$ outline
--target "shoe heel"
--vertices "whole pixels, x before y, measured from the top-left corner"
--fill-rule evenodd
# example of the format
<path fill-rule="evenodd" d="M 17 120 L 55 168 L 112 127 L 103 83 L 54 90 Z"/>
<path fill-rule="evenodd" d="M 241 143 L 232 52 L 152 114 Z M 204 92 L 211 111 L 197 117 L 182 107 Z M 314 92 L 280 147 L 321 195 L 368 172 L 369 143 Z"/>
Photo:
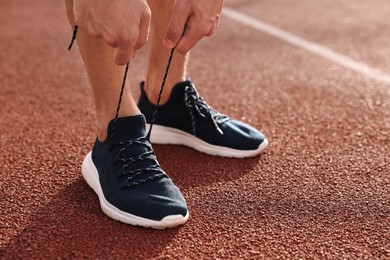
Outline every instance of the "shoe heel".
<path fill-rule="evenodd" d="M 92 152 L 89 152 L 84 159 L 82 165 L 82 170 L 81 168 L 82 175 L 84 179 L 91 188 L 98 194 L 100 192 L 96 189 L 99 185 L 98 180 L 95 178 L 98 178 L 97 171 L 95 166 L 93 163 L 92 158 L 91 156 Z"/>

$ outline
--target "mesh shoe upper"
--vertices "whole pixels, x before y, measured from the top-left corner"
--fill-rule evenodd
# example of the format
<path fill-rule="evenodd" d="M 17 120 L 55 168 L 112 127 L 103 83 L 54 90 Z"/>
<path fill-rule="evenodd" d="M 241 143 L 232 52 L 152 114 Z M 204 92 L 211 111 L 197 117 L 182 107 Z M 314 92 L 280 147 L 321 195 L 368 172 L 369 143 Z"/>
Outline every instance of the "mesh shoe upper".
<path fill-rule="evenodd" d="M 256 129 L 240 121 L 231 118 L 218 112 L 207 104 L 199 95 L 193 83 L 189 80 L 176 84 L 172 91 L 170 98 L 165 104 L 160 105 L 156 119 L 155 124 L 181 130 L 193 135 L 210 144 L 241 150 L 256 150 L 265 139 L 264 135 Z M 141 84 L 141 95 L 138 104 L 141 111 L 145 116 L 148 123 L 150 123 L 151 118 L 156 106 L 150 102 L 144 90 L 144 81 Z"/>
<path fill-rule="evenodd" d="M 96 139 L 92 152 L 92 159 L 98 171 L 100 183 L 105 197 L 108 202 L 123 211 L 137 216 L 153 220 L 160 220 L 166 216 L 180 214 L 184 216 L 187 214 L 187 207 L 185 201 L 180 192 L 160 166 L 157 160 L 150 143 L 145 136 L 146 132 L 145 127 L 145 119 L 143 115 L 129 117 L 119 118 L 115 121 L 111 121 L 108 127 L 108 138 L 102 142 Z"/>

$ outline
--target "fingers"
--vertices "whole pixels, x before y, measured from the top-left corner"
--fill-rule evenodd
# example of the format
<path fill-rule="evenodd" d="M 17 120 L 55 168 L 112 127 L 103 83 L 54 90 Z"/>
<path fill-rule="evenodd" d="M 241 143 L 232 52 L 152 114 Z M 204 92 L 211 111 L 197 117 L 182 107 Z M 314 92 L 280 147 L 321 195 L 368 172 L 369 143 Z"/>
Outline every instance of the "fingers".
<path fill-rule="evenodd" d="M 193 16 L 189 18 L 183 35 L 179 41 L 176 47 L 176 51 L 177 50 L 181 53 L 185 53 L 187 52 L 195 46 L 199 40 L 203 38 L 205 36 L 210 36 L 215 32 L 216 28 L 216 22 L 211 20 L 202 20 L 195 18 L 194 19 Z"/>
<path fill-rule="evenodd" d="M 218 15 L 216 16 L 213 28 L 213 33 L 212 33 L 209 35 L 206 36 L 211 36 L 216 30 L 217 29 L 218 29 L 220 21 L 221 14 L 220 16 L 220 14 L 216 14 Z"/>
<path fill-rule="evenodd" d="M 140 48 L 145 45 L 148 39 L 151 15 L 150 14 L 150 9 L 148 9 L 148 12 L 144 13 L 141 18 L 138 30 L 128 31 L 124 33 L 119 34 L 120 36 L 116 44 L 112 44 L 111 46 L 116 48 L 114 55 L 114 62 L 119 65 L 124 65 L 130 62 L 130 60 L 136 56 Z M 110 44 L 107 40 L 106 43 Z"/>
<path fill-rule="evenodd" d="M 96 1 L 74 0 L 74 6 L 75 20 L 80 29 L 85 30 L 89 36 L 100 38 L 108 45 L 114 48 L 114 62 L 119 65 L 123 65 L 130 62 L 137 52 L 147 41 L 151 15 L 150 10 L 145 0 L 134 0 Z"/>
<path fill-rule="evenodd" d="M 133 56 L 133 54 L 132 49 L 128 49 L 120 47 L 119 47 L 115 49 L 114 54 L 114 62 L 118 65 L 124 65 L 128 63 L 129 63 Z"/>
<path fill-rule="evenodd" d="M 176 46 L 176 50 L 182 53 L 188 52 L 191 48 L 195 46 L 199 40 L 205 36 L 211 36 L 218 27 L 223 4 L 224 0 L 216 0 L 212 1 L 208 0 L 187 1 L 183 0 L 182 1 L 176 0 L 173 9 L 173 11 L 163 43 L 166 48 L 172 48 Z"/>
<path fill-rule="evenodd" d="M 141 21 L 139 28 L 139 32 L 136 32 L 137 36 L 133 37 L 130 36 L 129 31 L 127 34 L 123 33 L 119 35 L 123 35 L 115 43 L 111 45 L 109 41 L 105 41 L 111 46 L 116 48 L 114 54 L 114 62 L 119 65 L 124 65 L 130 62 L 131 59 L 135 57 L 139 49 L 146 44 L 148 37 L 150 21 L 150 16 L 144 16 Z"/>
<path fill-rule="evenodd" d="M 224 0 L 219 0 L 219 4 L 217 12 L 216 23 L 215 28 L 216 30 L 219 26 L 220 19 L 221 15 L 224 2 Z"/>
<path fill-rule="evenodd" d="M 185 2 L 180 1 L 176 1 L 173 8 L 173 12 L 169 23 L 167 29 L 166 34 L 163 41 L 163 45 L 167 48 L 172 48 L 176 46 L 183 34 L 187 20 L 187 19 L 190 15 L 190 10 L 188 6 L 189 5 L 182 4 Z"/>
<path fill-rule="evenodd" d="M 220 15 L 218 14 L 214 19 L 212 22 L 211 27 L 210 25 L 210 30 L 204 35 L 206 36 L 210 36 L 214 34 L 219 25 Z"/>
<path fill-rule="evenodd" d="M 141 22 L 140 22 L 138 39 L 133 50 L 136 51 L 142 47 L 144 45 L 145 45 L 148 39 L 149 30 L 150 26 L 151 15 L 150 14 L 150 10 L 149 8 L 149 13 L 141 18 Z"/>

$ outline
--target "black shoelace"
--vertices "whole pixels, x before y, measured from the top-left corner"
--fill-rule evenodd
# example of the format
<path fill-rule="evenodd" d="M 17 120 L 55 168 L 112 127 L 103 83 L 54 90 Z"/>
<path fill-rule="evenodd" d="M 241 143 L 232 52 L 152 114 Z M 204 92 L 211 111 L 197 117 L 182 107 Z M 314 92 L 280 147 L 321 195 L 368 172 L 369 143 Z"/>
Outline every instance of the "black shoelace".
<path fill-rule="evenodd" d="M 121 147 L 118 157 L 117 162 L 122 162 L 122 168 L 118 173 L 118 177 L 128 176 L 121 184 L 120 187 L 123 188 L 133 187 L 152 180 L 164 177 L 168 177 L 159 165 L 156 157 L 153 151 L 149 141 L 146 136 L 144 137 L 140 137 L 136 139 L 117 143 L 112 146 L 112 150 L 117 145 Z M 127 149 L 134 145 L 138 145 L 146 147 L 148 151 L 141 154 L 137 157 L 133 158 L 121 158 L 121 154 Z M 145 160 L 152 161 L 152 164 L 146 167 L 140 169 L 132 170 L 127 169 L 131 164 Z M 148 175 L 141 176 L 143 173 L 148 173 Z M 136 179 L 139 175 L 141 177 L 136 180 Z M 153 172 L 155 174 L 149 174 Z"/>
<path fill-rule="evenodd" d="M 218 112 L 206 103 L 202 97 L 201 97 L 193 84 L 185 87 L 185 105 L 189 112 L 191 118 L 193 135 L 197 136 L 196 135 L 196 125 L 194 111 L 201 117 L 206 120 L 210 120 L 214 127 L 218 132 L 218 133 L 222 135 L 224 134 L 222 130 L 219 125 L 229 120 L 229 117 Z"/>
<path fill-rule="evenodd" d="M 119 172 L 119 177 L 128 176 L 121 184 L 121 188 L 132 187 L 155 179 L 165 177 L 169 178 L 159 165 L 150 143 L 150 137 L 153 126 L 155 122 L 161 98 L 175 49 L 174 47 L 171 51 L 161 86 L 155 110 L 152 116 L 149 130 L 146 136 L 138 138 L 135 140 L 124 141 L 115 143 L 113 137 L 117 124 L 118 117 L 122 100 L 123 93 L 126 82 L 129 67 L 129 63 L 126 64 L 125 70 L 120 93 L 115 115 L 112 132 L 109 138 L 112 145 L 112 149 L 117 146 L 123 147 L 119 150 L 118 161 L 122 163 L 122 168 Z M 148 151 L 140 154 L 138 157 L 125 159 L 121 158 L 122 153 L 127 149 L 136 144 L 146 147 Z M 146 160 L 152 161 L 152 164 L 147 167 L 135 170 L 127 170 L 130 164 Z M 68 50 L 70 51 L 76 38 L 79 26 L 75 25 L 73 31 L 72 38 Z M 135 178 L 147 172 L 149 176 L 135 180 Z M 150 172 L 156 173 L 151 176 Z"/>

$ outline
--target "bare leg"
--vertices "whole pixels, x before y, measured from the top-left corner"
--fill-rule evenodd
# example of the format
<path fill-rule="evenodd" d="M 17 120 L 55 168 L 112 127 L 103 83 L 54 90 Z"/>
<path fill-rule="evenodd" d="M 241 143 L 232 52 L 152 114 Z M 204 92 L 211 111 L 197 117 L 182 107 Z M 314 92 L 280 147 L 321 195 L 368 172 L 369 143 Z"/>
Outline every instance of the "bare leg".
<path fill-rule="evenodd" d="M 162 45 L 166 30 L 168 24 L 171 16 L 172 8 L 174 1 L 172 0 L 147 0 L 148 4 L 152 12 L 151 28 L 149 37 L 150 41 L 147 74 L 145 85 L 145 90 L 151 102 L 156 103 L 160 89 L 161 84 L 165 71 L 170 53 L 171 50 L 164 48 Z M 188 55 L 175 52 L 171 65 L 163 95 L 161 99 L 161 104 L 165 103 L 168 99 L 174 85 L 179 82 L 185 80 L 186 76 L 186 63 Z"/>
<path fill-rule="evenodd" d="M 118 100 L 124 72 L 124 67 L 119 66 L 114 63 L 113 58 L 114 50 L 99 39 L 88 36 L 84 31 L 79 30 L 77 38 L 77 41 L 81 55 L 83 59 L 93 92 L 96 108 L 96 133 L 99 140 L 101 141 L 105 140 L 107 133 L 107 128 L 108 124 L 115 116 L 116 108 Z M 138 107 L 131 94 L 128 84 L 125 88 L 119 114 L 120 117 L 140 114 Z M 71 25 L 74 26 L 73 4 L 73 0 L 65 0 L 68 18 Z"/>

